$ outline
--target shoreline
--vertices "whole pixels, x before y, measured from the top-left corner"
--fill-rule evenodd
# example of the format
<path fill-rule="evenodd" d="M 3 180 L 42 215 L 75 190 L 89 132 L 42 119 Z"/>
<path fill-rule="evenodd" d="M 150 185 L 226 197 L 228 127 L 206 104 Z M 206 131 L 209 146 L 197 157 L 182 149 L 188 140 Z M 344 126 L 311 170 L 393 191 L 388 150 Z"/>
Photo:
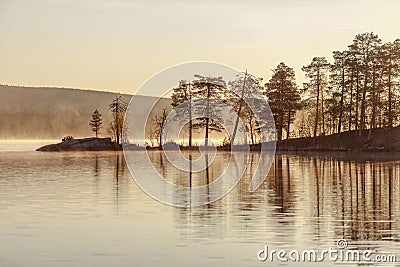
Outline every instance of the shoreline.
<path fill-rule="evenodd" d="M 400 152 L 400 126 L 392 128 L 380 128 L 369 130 L 358 131 L 354 130 L 331 135 L 312 137 L 292 138 L 292 139 L 263 143 L 269 150 L 289 152 Z M 36 149 L 36 151 L 52 152 L 65 151 L 123 151 L 122 145 L 118 145 L 109 138 L 98 138 L 92 137 L 88 138 L 66 140 L 56 144 L 49 144 Z M 163 148 L 159 147 L 145 147 L 134 144 L 124 146 L 128 150 L 162 150 Z M 257 144 L 248 144 L 250 151 L 261 151 L 261 143 Z M 219 151 L 231 151 L 231 145 L 226 145 L 211 148 Z M 233 151 L 243 151 L 249 148 L 243 145 L 236 145 L 232 147 Z M 187 150 L 199 151 L 201 147 L 195 146 L 191 147 L 179 146 L 181 150 Z M 165 144 L 164 149 L 173 149 L 176 147 Z"/>

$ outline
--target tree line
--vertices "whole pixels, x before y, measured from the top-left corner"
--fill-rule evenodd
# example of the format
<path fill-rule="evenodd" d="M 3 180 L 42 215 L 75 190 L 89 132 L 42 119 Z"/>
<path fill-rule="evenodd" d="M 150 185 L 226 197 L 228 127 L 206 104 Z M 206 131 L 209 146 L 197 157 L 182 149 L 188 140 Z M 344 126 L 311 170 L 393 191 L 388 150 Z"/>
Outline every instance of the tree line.
<path fill-rule="evenodd" d="M 268 110 L 264 102 L 257 97 L 260 92 L 267 98 L 275 123 L 277 141 L 294 137 L 313 137 L 353 130 L 358 137 L 366 133 L 370 137 L 374 128 L 391 128 L 398 125 L 400 120 L 400 96 L 399 92 L 400 70 L 400 39 L 385 44 L 373 31 L 356 35 L 346 50 L 332 52 L 333 62 L 329 62 L 326 57 L 314 57 L 309 64 L 303 66 L 302 70 L 307 80 L 301 87 L 297 85 L 294 69 L 281 62 L 272 71 L 272 77 L 263 85 L 263 79 L 247 72 L 239 74 L 233 81 L 226 82 L 222 77 L 195 75 L 191 81 L 181 80 L 176 87 L 172 89 L 171 104 L 179 118 L 186 118 L 188 122 L 185 128 L 189 148 L 193 145 L 194 132 L 204 131 L 204 138 L 207 146 L 210 133 L 215 132 L 225 134 L 222 123 L 221 103 L 229 106 L 239 116 L 233 121 L 234 127 L 233 135 L 225 137 L 224 144 L 245 143 L 257 144 L 263 141 L 261 132 L 268 123 L 268 116 L 258 118 L 248 104 L 250 100 L 259 110 Z M 127 105 L 117 97 L 109 107 L 113 114 L 113 120 L 109 128 L 110 133 L 118 144 L 122 142 L 123 120 Z M 168 111 L 164 110 L 153 118 L 153 129 L 147 138 L 153 144 L 155 138 L 159 146 L 171 140 L 163 140 Z M 101 114 L 95 111 L 89 124 L 97 137 L 101 126 Z M 237 132 L 245 133 L 245 140 L 238 140 Z M 194 112 L 205 115 L 194 119 L 190 118 Z M 238 127 L 238 118 L 243 122 L 242 127 Z"/>
<path fill-rule="evenodd" d="M 345 131 L 354 130 L 359 137 L 367 130 L 370 138 L 371 129 L 385 127 L 391 128 L 399 124 L 400 110 L 399 80 L 400 76 L 400 39 L 385 44 L 374 32 L 356 34 L 353 41 L 346 50 L 332 52 L 333 62 L 329 62 L 325 57 L 314 57 L 309 64 L 302 67 L 307 80 L 302 86 L 297 86 L 294 69 L 282 62 L 273 70 L 271 79 L 262 86 L 262 78 L 246 73 L 227 84 L 222 77 L 208 77 L 196 75 L 193 81 L 182 80 L 172 93 L 172 105 L 181 116 L 192 114 L 192 106 L 204 109 L 207 117 L 190 120 L 188 127 L 188 145 L 192 145 L 193 130 L 205 129 L 205 139 L 213 131 L 221 132 L 221 125 L 214 119 L 209 119 L 210 114 L 215 118 L 221 115 L 217 106 L 210 107 L 210 99 L 217 99 L 231 106 L 245 123 L 245 130 L 251 143 L 261 142 L 260 135 L 260 124 L 264 123 L 263 118 L 256 120 L 252 110 L 244 103 L 243 98 L 257 100 L 252 97 L 254 90 L 261 91 L 267 98 L 274 117 L 276 129 L 276 138 L 281 141 L 285 132 L 285 138 L 296 137 L 307 137 L 338 133 Z M 157 120 L 158 137 L 162 135 L 162 120 Z M 224 142 L 232 144 L 235 140 L 234 136 Z M 193 100 L 202 101 L 202 105 L 193 105 Z M 227 90 L 229 86 L 232 90 Z"/>
<path fill-rule="evenodd" d="M 345 130 L 356 130 L 358 136 L 362 136 L 363 130 L 370 129 L 369 137 L 373 128 L 387 127 L 391 128 L 399 123 L 399 88 L 400 66 L 400 39 L 384 44 L 377 34 L 371 32 L 356 35 L 353 41 L 345 51 L 333 51 L 333 62 L 329 63 L 325 57 L 314 57 L 310 63 L 302 68 L 308 79 L 302 89 L 304 94 L 303 105 L 306 110 L 313 114 L 314 120 L 311 124 L 313 136 L 328 134 L 339 133 Z"/>

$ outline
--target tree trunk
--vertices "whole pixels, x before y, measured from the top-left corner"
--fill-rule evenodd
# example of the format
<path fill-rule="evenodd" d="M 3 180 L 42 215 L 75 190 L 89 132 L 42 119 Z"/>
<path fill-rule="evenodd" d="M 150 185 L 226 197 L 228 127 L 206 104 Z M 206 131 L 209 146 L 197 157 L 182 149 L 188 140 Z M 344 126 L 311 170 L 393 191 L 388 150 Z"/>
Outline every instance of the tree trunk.
<path fill-rule="evenodd" d="M 160 131 L 159 142 L 159 146 L 162 147 L 163 141 L 163 134 L 164 126 L 167 116 L 166 111 L 164 108 L 163 112 L 160 125 Z"/>
<path fill-rule="evenodd" d="M 119 113 L 119 98 L 117 98 L 116 105 L 115 119 L 116 125 L 116 146 L 118 147 L 120 142 L 119 133 L 119 115 L 118 117 Z"/>
<path fill-rule="evenodd" d="M 244 96 L 245 87 L 247 75 L 247 69 L 246 71 L 242 88 L 241 95 L 241 99 L 239 99 L 239 106 L 237 114 L 241 114 L 240 113 L 242 108 L 242 103 L 241 101 L 243 100 Z M 239 122 L 239 115 L 238 115 L 236 119 L 236 120 L 233 133 L 230 142 L 233 147 L 234 143 L 236 135 Z"/>
<path fill-rule="evenodd" d="M 116 122 L 116 146 L 118 146 L 120 142 L 119 133 L 119 124 L 120 123 Z M 118 119 L 117 120 L 118 122 Z"/>
<path fill-rule="evenodd" d="M 283 130 L 283 114 L 282 112 L 279 116 L 279 123 L 276 125 L 278 126 L 277 129 L 278 127 L 277 131 L 277 135 L 278 141 L 281 141 L 282 140 Z"/>
<path fill-rule="evenodd" d="M 192 126 L 193 128 L 192 121 L 192 117 L 191 102 L 192 100 L 190 96 L 189 103 L 189 144 L 188 144 L 190 149 L 192 146 Z"/>
<path fill-rule="evenodd" d="M 350 90 L 350 96 L 349 113 L 349 118 L 348 127 L 349 131 L 351 130 L 352 122 L 352 115 L 353 99 L 353 78 L 354 72 L 353 67 L 351 73 Z"/>
<path fill-rule="evenodd" d="M 364 82 L 363 90 L 362 95 L 361 110 L 360 119 L 359 132 L 358 136 L 361 137 L 362 133 L 362 131 L 365 127 L 365 118 L 366 100 L 367 87 L 368 77 L 368 70 L 366 66 L 366 68 Z"/>
<path fill-rule="evenodd" d="M 323 88 L 321 88 L 321 110 L 322 126 L 322 132 L 325 136 L 326 133 L 325 132 L 325 120 L 324 103 L 324 95 Z"/>
<path fill-rule="evenodd" d="M 210 91 L 210 87 L 207 83 L 207 97 L 206 114 L 206 123 L 205 142 L 205 146 L 208 147 L 209 130 L 209 107 Z"/>
<path fill-rule="evenodd" d="M 375 88 L 375 74 L 373 74 L 373 83 L 372 94 L 373 104 L 371 117 L 368 138 L 367 140 L 369 141 L 371 137 L 372 131 L 372 130 L 374 127 L 376 114 L 376 110 L 377 102 Z"/>
<path fill-rule="evenodd" d="M 344 93 L 345 87 L 345 71 L 343 67 L 342 72 L 342 86 L 340 102 L 339 109 L 339 114 L 338 129 L 338 133 L 342 132 L 341 131 L 342 122 L 343 110 Z"/>
<path fill-rule="evenodd" d="M 287 123 L 287 127 L 286 132 L 287 130 L 286 137 L 286 142 L 289 138 L 290 132 L 290 122 L 291 114 L 291 110 L 289 110 L 288 115 Z"/>
<path fill-rule="evenodd" d="M 389 67 L 388 76 L 388 121 L 389 127 L 392 128 L 393 126 L 393 115 L 392 110 L 393 112 L 392 105 L 392 99 L 391 76 L 391 67 Z"/>
<path fill-rule="evenodd" d="M 318 122 L 319 118 L 319 101 L 320 91 L 319 74 L 319 69 L 317 75 L 318 79 L 317 77 L 317 95 L 316 112 L 315 118 L 314 135 L 312 136 L 316 137 L 317 133 Z"/>
<path fill-rule="evenodd" d="M 356 132 L 359 128 L 359 73 L 357 69 L 356 78 L 356 109 L 355 126 L 355 127 Z"/>
<path fill-rule="evenodd" d="M 250 135 L 252 144 L 254 145 L 254 136 L 253 127 L 252 118 L 250 117 L 249 125 L 250 131 Z"/>

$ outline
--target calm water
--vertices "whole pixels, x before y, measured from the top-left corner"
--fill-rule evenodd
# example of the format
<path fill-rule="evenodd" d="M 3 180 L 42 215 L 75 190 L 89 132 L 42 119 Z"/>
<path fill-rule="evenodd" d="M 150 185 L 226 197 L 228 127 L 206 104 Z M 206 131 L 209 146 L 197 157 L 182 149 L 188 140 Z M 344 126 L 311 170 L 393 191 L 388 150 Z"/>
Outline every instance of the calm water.
<path fill-rule="evenodd" d="M 326 249 L 336 246 L 336 239 L 346 238 L 351 248 L 370 249 L 377 253 L 398 254 L 397 263 L 386 264 L 390 266 L 400 265 L 400 160 L 394 155 L 359 155 L 333 154 L 295 155 L 281 154 L 276 156 L 268 178 L 254 194 L 248 192 L 251 170 L 250 166 L 237 187 L 223 199 L 211 204 L 195 208 L 174 208 L 155 201 L 140 190 L 131 177 L 121 153 L 108 152 L 94 153 L 51 153 L 11 151 L 0 153 L 0 266 L 237 266 L 273 266 L 285 264 L 276 262 L 261 262 L 257 260 L 257 251 L 267 245 L 272 249 Z M 150 152 L 154 164 L 179 184 L 179 178 L 185 179 L 170 166 L 163 163 L 165 159 L 157 152 Z M 225 162 L 225 154 L 219 153 L 210 173 L 218 173 Z M 249 155 L 253 163 L 257 160 L 258 153 Z M 336 265 L 326 260 L 321 266 Z M 311 263 L 290 263 L 307 267 Z M 144 152 L 132 152 L 141 158 Z"/>

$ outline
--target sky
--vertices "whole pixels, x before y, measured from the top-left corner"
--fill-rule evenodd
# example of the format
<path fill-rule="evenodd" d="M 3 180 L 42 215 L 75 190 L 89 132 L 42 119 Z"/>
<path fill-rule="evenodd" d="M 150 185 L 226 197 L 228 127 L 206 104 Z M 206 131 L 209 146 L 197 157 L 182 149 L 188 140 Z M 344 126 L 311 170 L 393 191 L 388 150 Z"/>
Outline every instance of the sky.
<path fill-rule="evenodd" d="M 0 0 L 0 84 L 32 86 L 49 86 L 100 90 L 127 93 L 134 93 L 148 79 L 165 68 L 186 62 L 199 61 L 217 62 L 243 71 L 247 68 L 250 73 L 269 81 L 273 69 L 282 61 L 295 69 L 298 85 L 302 84 L 304 77 L 300 67 L 308 64 L 314 56 L 325 56 L 331 61 L 331 51 L 346 49 L 357 33 L 374 31 L 385 43 L 400 38 L 400 0 L 367 0 L 359 1 L 337 0 L 333 1 L 309 0 L 222 0 L 218 1 L 206 0 L 201 1 L 181 0 L 139 0 L 135 1 L 121 0 L 110 1 L 102 0 Z"/>

